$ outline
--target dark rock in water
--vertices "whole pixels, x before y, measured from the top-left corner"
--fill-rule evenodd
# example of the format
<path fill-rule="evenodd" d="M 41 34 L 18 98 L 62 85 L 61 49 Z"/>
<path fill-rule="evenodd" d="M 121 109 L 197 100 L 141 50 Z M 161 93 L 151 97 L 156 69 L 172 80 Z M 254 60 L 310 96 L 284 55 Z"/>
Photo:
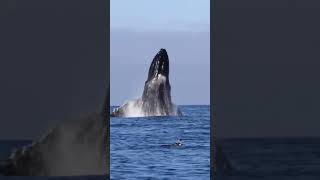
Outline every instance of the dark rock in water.
<path fill-rule="evenodd" d="M 169 80 L 169 58 L 166 50 L 161 48 L 154 58 L 150 66 L 147 80 L 145 83 L 144 90 L 141 98 L 127 102 L 122 106 L 116 109 L 112 112 L 111 116 L 120 117 L 132 117 L 155 116 L 178 116 L 182 114 L 175 105 L 171 102 L 171 86 Z"/>
<path fill-rule="evenodd" d="M 105 142 L 106 124 L 98 113 L 78 121 L 67 122 L 59 126 L 54 128 L 38 141 L 37 141 L 30 145 L 15 150 L 5 162 L 2 162 L 1 171 L 2 175 L 12 176 L 60 176 L 83 175 L 103 175 L 107 173 L 106 158 L 107 155 Z"/>

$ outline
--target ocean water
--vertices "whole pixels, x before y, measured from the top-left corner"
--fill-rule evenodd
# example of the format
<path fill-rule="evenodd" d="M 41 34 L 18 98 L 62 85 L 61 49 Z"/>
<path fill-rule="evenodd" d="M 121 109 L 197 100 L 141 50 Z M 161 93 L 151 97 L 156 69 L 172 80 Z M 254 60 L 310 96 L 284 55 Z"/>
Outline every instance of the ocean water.
<path fill-rule="evenodd" d="M 210 180 L 210 107 L 205 105 L 201 106 L 191 105 L 189 106 L 179 106 L 184 116 L 182 117 L 152 117 L 130 118 L 111 118 L 110 127 L 110 176 L 112 180 L 128 179 L 132 180 L 137 179 L 141 180 L 146 179 L 171 179 L 176 180 L 180 179 L 189 180 Z M 171 146 L 178 139 L 182 139 L 183 146 Z M 115 108 L 111 106 L 111 110 Z"/>
<path fill-rule="evenodd" d="M 195 180 L 209 179 L 210 173 L 210 137 L 210 123 L 209 106 L 180 106 L 185 117 L 157 117 L 135 118 L 111 118 L 111 125 L 110 149 L 111 157 L 111 179 L 190 179 Z M 215 179 L 234 180 L 287 180 L 320 180 L 320 138 L 236 138 L 234 139 L 218 139 L 219 146 L 222 146 L 223 151 L 232 165 L 233 169 L 226 174 L 220 175 Z M 6 159 L 14 148 L 19 148 L 32 142 L 25 140 L 7 141 L 0 141 L 0 161 Z M 7 179 L 38 179 L 42 180 L 47 179 L 93 180 L 108 179 L 104 176 L 49 177 L 10 177 L 0 176 L 0 180 Z M 177 139 L 181 139 L 184 145 L 181 147 L 171 146 Z"/>
<path fill-rule="evenodd" d="M 218 142 L 222 147 L 225 154 L 235 169 L 228 174 L 216 179 L 233 180 L 256 180 L 260 179 L 275 180 L 320 180 L 320 138 L 259 138 L 255 139 L 251 138 L 252 139 L 228 139 L 218 140 Z"/>

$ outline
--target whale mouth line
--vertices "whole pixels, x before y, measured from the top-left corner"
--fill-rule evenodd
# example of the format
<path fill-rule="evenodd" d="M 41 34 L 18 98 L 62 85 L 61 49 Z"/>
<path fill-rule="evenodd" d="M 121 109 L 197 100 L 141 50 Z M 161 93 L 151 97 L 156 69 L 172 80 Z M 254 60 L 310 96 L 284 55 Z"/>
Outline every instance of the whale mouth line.
<path fill-rule="evenodd" d="M 169 60 L 168 55 L 165 49 L 159 49 L 161 50 L 157 53 L 152 62 L 149 69 L 148 80 L 146 81 L 149 81 L 154 78 L 158 78 L 160 74 L 161 75 L 165 76 L 168 80 L 169 72 Z"/>

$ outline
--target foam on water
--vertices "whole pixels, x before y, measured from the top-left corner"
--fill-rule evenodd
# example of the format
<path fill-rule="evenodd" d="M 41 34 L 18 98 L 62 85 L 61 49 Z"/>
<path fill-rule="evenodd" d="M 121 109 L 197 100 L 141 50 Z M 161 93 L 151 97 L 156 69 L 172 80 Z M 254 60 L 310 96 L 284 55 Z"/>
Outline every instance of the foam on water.
<path fill-rule="evenodd" d="M 139 98 L 139 99 L 127 101 L 125 104 L 126 106 L 125 117 L 146 117 L 151 115 L 148 112 L 144 111 L 142 107 L 143 107 L 143 103 L 141 100 L 141 98 Z M 152 116 L 163 116 L 163 114 L 160 107 L 158 107 L 157 109 L 156 107 L 155 113 L 152 114 Z M 172 104 L 173 108 L 173 110 L 171 114 L 173 116 L 177 116 L 178 114 L 178 109 L 176 105 Z"/>

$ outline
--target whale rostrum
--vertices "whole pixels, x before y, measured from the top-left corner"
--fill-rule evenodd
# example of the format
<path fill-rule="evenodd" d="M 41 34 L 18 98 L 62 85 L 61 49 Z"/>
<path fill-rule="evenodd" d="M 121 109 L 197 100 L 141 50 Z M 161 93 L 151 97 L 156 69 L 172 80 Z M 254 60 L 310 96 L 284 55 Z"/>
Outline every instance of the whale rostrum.
<path fill-rule="evenodd" d="M 161 49 L 155 56 L 150 66 L 147 79 L 145 83 L 143 92 L 142 97 L 135 100 L 128 101 L 120 107 L 115 109 L 111 114 L 111 116 L 120 117 L 133 117 L 156 116 L 177 116 L 182 115 L 177 106 L 172 103 L 171 98 L 171 86 L 169 80 L 169 58 L 166 49 Z"/>

